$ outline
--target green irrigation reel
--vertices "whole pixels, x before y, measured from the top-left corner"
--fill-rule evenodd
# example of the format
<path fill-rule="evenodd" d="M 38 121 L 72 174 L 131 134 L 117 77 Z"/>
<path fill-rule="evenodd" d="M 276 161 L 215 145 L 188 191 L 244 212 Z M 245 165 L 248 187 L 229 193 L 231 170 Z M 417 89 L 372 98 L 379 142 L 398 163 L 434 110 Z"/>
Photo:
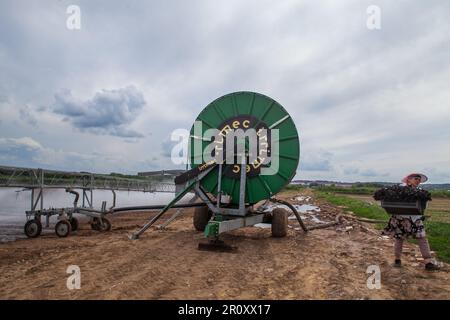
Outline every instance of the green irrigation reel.
<path fill-rule="evenodd" d="M 258 129 L 267 128 L 267 135 L 258 137 L 261 143 L 265 140 L 268 145 L 268 150 L 258 150 L 258 161 L 246 164 L 247 175 L 245 198 L 245 203 L 254 204 L 262 200 L 270 198 L 288 184 L 295 175 L 299 161 L 300 152 L 298 132 L 292 119 L 285 109 L 276 101 L 264 95 L 251 92 L 236 92 L 221 97 L 207 105 L 195 120 L 202 124 L 202 137 L 207 129 L 215 128 L 222 132 L 227 132 L 228 129 L 241 129 L 245 131 L 253 128 Z M 239 204 L 240 163 L 224 164 L 222 174 L 222 192 L 231 197 L 231 203 Z M 194 143 L 197 138 L 192 127 L 190 136 L 191 166 L 194 168 L 202 165 L 197 162 L 211 141 L 202 141 L 202 147 L 200 153 L 194 150 Z M 271 151 L 270 158 L 278 157 L 279 167 L 273 174 L 261 175 L 261 160 Z M 201 181 L 202 188 L 217 196 L 218 190 L 218 178 L 219 170 L 215 170 Z M 279 147 L 278 154 L 274 154 L 274 150 L 271 148 L 270 133 L 272 129 L 278 129 L 279 135 L 278 143 Z M 268 168 L 269 164 L 262 166 Z"/>
<path fill-rule="evenodd" d="M 203 230 L 214 246 L 219 242 L 218 237 L 221 233 L 265 221 L 267 214 L 260 208 L 255 209 L 255 204 L 264 200 L 268 201 L 292 180 L 296 172 L 300 156 L 299 136 L 293 120 L 285 109 L 276 101 L 267 96 L 252 92 L 235 92 L 221 97 L 208 104 L 197 117 L 191 129 L 189 139 L 189 157 L 191 169 L 175 178 L 177 193 L 175 199 L 163 208 L 161 212 L 132 237 L 136 238 L 188 192 L 193 190 L 205 206 L 196 208 L 194 216 L 194 225 L 197 230 Z M 272 214 L 272 232 L 274 236 L 285 236 L 287 228 L 287 216 L 285 211 L 276 209 Z"/>

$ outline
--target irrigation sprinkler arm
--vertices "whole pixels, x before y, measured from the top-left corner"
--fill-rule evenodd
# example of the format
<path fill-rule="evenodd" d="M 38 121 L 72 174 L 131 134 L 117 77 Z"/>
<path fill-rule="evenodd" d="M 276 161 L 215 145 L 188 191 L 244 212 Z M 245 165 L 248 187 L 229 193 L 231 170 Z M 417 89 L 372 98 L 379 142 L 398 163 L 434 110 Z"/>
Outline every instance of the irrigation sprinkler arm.
<path fill-rule="evenodd" d="M 154 217 L 148 222 L 139 230 L 128 237 L 132 240 L 136 240 L 140 238 L 138 237 L 143 233 L 149 228 L 166 212 L 174 205 L 186 195 L 197 183 L 199 181 L 208 175 L 215 166 L 210 167 L 210 168 L 203 172 L 194 179 L 190 180 L 186 188 L 177 194 L 175 198 L 170 202 Z"/>
<path fill-rule="evenodd" d="M 79 198 L 79 193 L 71 188 L 66 188 L 65 191 L 67 192 L 75 195 L 75 198 L 73 203 L 74 205 L 74 209 L 78 208 L 77 207 L 77 205 Z"/>
<path fill-rule="evenodd" d="M 111 207 L 109 208 L 109 212 L 112 212 L 116 205 L 116 193 L 114 189 L 111 189 L 111 190 L 113 194 L 113 203 Z"/>

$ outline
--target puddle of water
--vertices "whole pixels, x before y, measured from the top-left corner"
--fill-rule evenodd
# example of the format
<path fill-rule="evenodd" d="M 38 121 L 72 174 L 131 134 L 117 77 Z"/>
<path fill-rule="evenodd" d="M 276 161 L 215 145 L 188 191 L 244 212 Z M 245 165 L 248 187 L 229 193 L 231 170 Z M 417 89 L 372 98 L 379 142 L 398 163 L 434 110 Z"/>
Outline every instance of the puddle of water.
<path fill-rule="evenodd" d="M 307 204 L 304 204 L 300 205 L 294 205 L 295 209 L 299 212 L 302 213 L 306 213 L 312 211 L 319 212 L 321 211 L 319 207 L 312 205 Z"/>
<path fill-rule="evenodd" d="M 300 213 L 306 213 L 312 211 L 316 212 L 320 212 L 321 211 L 319 207 L 312 205 L 307 204 L 304 204 L 300 205 L 293 205 L 296 210 Z M 281 208 L 286 210 L 289 212 L 291 211 L 289 207 L 285 205 L 279 204 L 270 204 L 265 208 L 263 212 L 270 212 L 276 208 Z"/>
<path fill-rule="evenodd" d="M 302 220 L 309 220 L 315 223 L 326 223 L 313 214 L 321 211 L 321 209 L 317 206 L 312 205 L 308 204 L 303 204 L 301 205 L 294 205 L 295 209 L 301 214 L 300 216 Z M 290 208 L 285 205 L 279 204 L 269 204 L 271 205 L 267 206 L 264 212 L 270 212 L 274 209 L 277 208 L 281 208 L 286 210 L 289 212 L 291 212 Z M 295 215 L 291 214 L 288 218 L 288 220 L 295 220 L 297 219 Z"/>
<path fill-rule="evenodd" d="M 271 224 L 267 223 L 257 223 L 259 224 L 255 224 L 254 227 L 266 229 L 271 228 Z"/>
<path fill-rule="evenodd" d="M 309 216 L 311 221 L 315 222 L 313 223 L 320 223 L 318 224 L 326 223 L 315 216 L 316 215 L 310 214 Z"/>
<path fill-rule="evenodd" d="M 304 220 L 309 220 L 315 223 L 326 223 L 318 218 L 318 217 L 313 214 L 309 212 L 305 214 L 307 215 L 300 215 L 301 219 Z M 288 220 L 297 220 L 296 216 L 293 214 L 288 217 Z"/>
<path fill-rule="evenodd" d="M 312 199 L 311 198 L 310 196 L 298 196 L 294 198 L 295 201 L 304 202 L 302 201 L 308 202 Z"/>

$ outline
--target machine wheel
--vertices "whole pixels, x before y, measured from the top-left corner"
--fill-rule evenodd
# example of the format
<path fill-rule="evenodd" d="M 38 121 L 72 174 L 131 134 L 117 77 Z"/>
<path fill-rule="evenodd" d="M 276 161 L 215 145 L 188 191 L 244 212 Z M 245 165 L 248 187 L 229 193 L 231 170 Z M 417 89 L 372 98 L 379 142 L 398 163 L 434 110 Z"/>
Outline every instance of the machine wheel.
<path fill-rule="evenodd" d="M 71 227 L 71 231 L 76 231 L 78 229 L 79 225 L 78 219 L 74 217 L 73 217 L 69 220 Z"/>
<path fill-rule="evenodd" d="M 92 230 L 100 231 L 100 227 L 99 223 L 98 218 L 93 218 L 92 223 L 91 221 L 91 226 Z"/>
<path fill-rule="evenodd" d="M 273 237 L 284 237 L 287 235 L 288 221 L 288 216 L 286 210 L 285 210 L 281 208 L 277 208 L 272 211 L 272 229 L 271 227 Z"/>
<path fill-rule="evenodd" d="M 56 233 L 58 237 L 67 237 L 70 233 L 71 229 L 71 225 L 69 221 L 65 220 L 60 220 L 55 226 L 55 233 Z"/>
<path fill-rule="evenodd" d="M 111 229 L 111 223 L 108 219 L 104 218 L 101 219 L 97 218 L 93 218 L 93 222 L 91 224 L 91 228 L 94 230 L 102 232 L 110 231 Z"/>
<path fill-rule="evenodd" d="M 42 225 L 40 221 L 35 219 L 34 219 L 27 221 L 24 227 L 24 232 L 28 238 L 35 238 L 39 236 L 41 233 L 42 229 Z"/>
<path fill-rule="evenodd" d="M 272 223 L 272 214 L 271 212 L 267 212 L 265 213 L 264 214 L 263 219 L 263 223 Z"/>
<path fill-rule="evenodd" d="M 205 207 L 196 207 L 194 213 L 193 222 L 194 226 L 197 231 L 204 231 L 208 223 L 212 216 L 212 213 L 207 206 L 203 206 Z"/>

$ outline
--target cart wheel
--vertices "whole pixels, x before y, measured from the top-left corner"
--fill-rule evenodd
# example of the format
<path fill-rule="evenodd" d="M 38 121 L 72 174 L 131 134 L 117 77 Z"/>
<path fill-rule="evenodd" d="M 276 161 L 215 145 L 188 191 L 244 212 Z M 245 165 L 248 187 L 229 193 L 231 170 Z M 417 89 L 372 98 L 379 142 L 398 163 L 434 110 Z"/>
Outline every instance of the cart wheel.
<path fill-rule="evenodd" d="M 60 220 L 55 226 L 55 233 L 56 233 L 58 237 L 67 237 L 69 234 L 71 230 L 71 225 L 68 221 L 64 220 Z"/>
<path fill-rule="evenodd" d="M 108 219 L 104 218 L 102 218 L 102 223 L 98 224 L 100 225 L 100 231 L 103 232 L 110 231 L 111 229 L 111 223 Z"/>
<path fill-rule="evenodd" d="M 69 220 L 71 227 L 71 231 L 76 231 L 78 229 L 79 225 L 78 219 L 74 217 L 73 217 Z"/>
<path fill-rule="evenodd" d="M 94 230 L 102 232 L 110 231 L 111 229 L 111 223 L 108 219 L 104 218 L 101 219 L 101 222 L 99 218 L 94 218 L 92 223 L 91 224 L 91 228 Z"/>
<path fill-rule="evenodd" d="M 208 223 L 212 216 L 212 213 L 207 206 L 203 207 L 196 207 L 194 212 L 193 221 L 194 226 L 197 231 L 204 231 Z"/>
<path fill-rule="evenodd" d="M 268 212 L 264 213 L 263 219 L 263 223 L 270 223 L 271 225 L 272 221 L 272 212 Z"/>
<path fill-rule="evenodd" d="M 285 210 L 281 208 L 277 208 L 272 211 L 272 226 L 271 228 L 273 237 L 284 237 L 287 235 L 288 221 L 288 216 L 286 210 Z"/>
<path fill-rule="evenodd" d="M 24 227 L 24 232 L 28 238 L 35 238 L 39 236 L 41 233 L 42 229 L 42 225 L 40 221 L 35 219 L 34 219 L 27 221 Z"/>
<path fill-rule="evenodd" d="M 93 218 L 90 224 L 92 229 L 93 230 L 97 231 L 101 230 L 99 228 L 99 223 L 98 218 Z"/>

